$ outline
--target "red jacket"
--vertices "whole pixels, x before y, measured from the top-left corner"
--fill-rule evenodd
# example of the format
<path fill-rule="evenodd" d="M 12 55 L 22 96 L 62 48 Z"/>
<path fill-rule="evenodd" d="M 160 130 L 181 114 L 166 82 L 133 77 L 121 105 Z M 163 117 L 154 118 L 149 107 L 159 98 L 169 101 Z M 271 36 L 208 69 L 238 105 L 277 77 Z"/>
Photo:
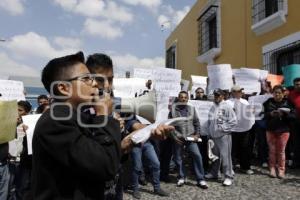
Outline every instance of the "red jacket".
<path fill-rule="evenodd" d="M 296 113 L 299 120 L 300 118 L 300 92 L 298 92 L 294 90 L 293 90 L 289 92 L 289 96 L 288 97 L 290 101 L 294 104 L 296 111 Z"/>

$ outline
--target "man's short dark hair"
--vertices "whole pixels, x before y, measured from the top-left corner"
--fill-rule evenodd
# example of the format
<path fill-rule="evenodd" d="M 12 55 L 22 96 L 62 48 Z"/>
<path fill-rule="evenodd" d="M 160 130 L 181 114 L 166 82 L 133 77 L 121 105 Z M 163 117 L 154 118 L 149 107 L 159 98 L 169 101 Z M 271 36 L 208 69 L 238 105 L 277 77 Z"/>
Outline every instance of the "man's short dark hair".
<path fill-rule="evenodd" d="M 43 95 L 39 95 L 37 98 L 37 101 L 41 100 L 39 99 L 44 99 L 48 100 L 49 99 L 47 95 L 41 94 Z"/>
<path fill-rule="evenodd" d="M 63 81 L 70 78 L 68 74 L 73 66 L 79 63 L 84 63 L 84 61 L 85 61 L 83 52 L 78 52 L 78 53 L 57 58 L 53 59 L 50 61 L 48 63 L 44 68 L 42 72 L 42 82 L 46 90 L 50 93 L 51 89 L 51 84 L 56 81 Z M 55 87 L 53 91 L 55 92 Z"/>
<path fill-rule="evenodd" d="M 198 87 L 195 91 L 196 93 L 198 90 L 202 90 L 204 93 L 204 89 L 202 87 Z"/>
<path fill-rule="evenodd" d="M 275 85 L 272 90 L 274 92 L 276 90 L 281 90 L 281 92 L 284 92 L 286 90 L 285 87 L 284 87 L 281 85 Z"/>
<path fill-rule="evenodd" d="M 178 95 L 179 98 L 180 94 L 186 94 L 188 97 L 188 92 L 184 91 L 180 91 Z"/>
<path fill-rule="evenodd" d="M 300 77 L 298 77 L 294 79 L 293 81 L 294 85 L 295 83 L 300 81 Z"/>
<path fill-rule="evenodd" d="M 112 60 L 108 55 L 99 53 L 97 53 L 90 55 L 87 59 L 86 64 L 88 68 L 91 73 L 95 73 L 98 69 L 111 69 L 113 68 L 113 64 Z"/>
<path fill-rule="evenodd" d="M 17 105 L 18 103 L 18 106 L 22 107 L 28 114 L 30 112 L 32 108 L 31 104 L 27 101 L 25 101 L 21 100 L 22 101 L 18 101 Z"/>

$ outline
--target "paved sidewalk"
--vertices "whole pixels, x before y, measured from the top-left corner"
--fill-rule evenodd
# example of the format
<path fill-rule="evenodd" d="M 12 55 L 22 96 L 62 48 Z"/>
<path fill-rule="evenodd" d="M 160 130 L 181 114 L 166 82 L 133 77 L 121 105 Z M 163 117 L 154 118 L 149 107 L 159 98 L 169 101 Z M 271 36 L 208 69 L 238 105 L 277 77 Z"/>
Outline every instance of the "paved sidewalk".
<path fill-rule="evenodd" d="M 235 177 L 234 184 L 230 187 L 226 187 L 222 186 L 221 181 L 208 181 L 209 189 L 205 190 L 199 188 L 195 186 L 195 181 L 188 179 L 187 184 L 182 187 L 176 187 L 176 181 L 172 183 L 162 183 L 162 188 L 171 193 L 169 198 L 165 198 L 159 197 L 152 194 L 152 188 L 150 183 L 146 186 L 141 186 L 142 199 L 146 199 L 178 200 L 224 200 L 300 200 L 300 170 L 289 170 L 285 179 L 281 180 L 277 178 L 270 178 L 267 176 L 268 170 L 257 167 L 253 167 L 255 174 L 253 175 L 248 175 L 237 172 Z M 125 200 L 133 199 L 130 193 L 125 193 Z"/>

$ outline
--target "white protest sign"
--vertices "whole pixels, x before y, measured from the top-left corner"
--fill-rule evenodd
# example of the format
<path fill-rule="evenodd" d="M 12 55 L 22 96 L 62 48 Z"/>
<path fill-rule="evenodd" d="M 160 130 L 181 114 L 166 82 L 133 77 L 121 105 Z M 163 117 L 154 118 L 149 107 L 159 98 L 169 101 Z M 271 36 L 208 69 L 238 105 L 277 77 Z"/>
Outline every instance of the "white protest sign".
<path fill-rule="evenodd" d="M 28 155 L 31 155 L 32 153 L 32 140 L 34 132 L 35 127 L 37 122 L 41 115 L 42 114 L 33 114 L 35 115 L 30 115 L 22 116 L 23 124 L 27 126 L 29 128 L 26 131 L 27 143 L 28 151 Z"/>
<path fill-rule="evenodd" d="M 266 70 L 260 70 L 260 80 L 264 80 L 267 79 L 269 72 Z"/>
<path fill-rule="evenodd" d="M 243 92 L 246 94 L 251 94 L 255 93 L 259 94 L 261 91 L 261 83 L 257 81 L 253 81 L 241 80 L 236 80 L 236 85 L 238 85 L 242 88 L 244 88 Z"/>
<path fill-rule="evenodd" d="M 241 87 L 244 88 L 243 92 L 247 94 L 251 94 L 257 92 L 255 93 L 260 93 L 261 91 L 261 84 L 259 81 L 261 77 L 261 70 L 257 69 L 245 68 L 240 68 L 242 69 L 237 69 L 233 70 L 233 72 L 235 79 L 235 83 Z"/>
<path fill-rule="evenodd" d="M 4 101 L 15 100 L 19 101 L 21 100 L 25 100 L 24 89 L 24 87 L 23 82 L 19 81 L 7 80 L 0 80 L 0 100 L 6 100 Z"/>
<path fill-rule="evenodd" d="M 153 75 L 154 84 L 154 88 L 159 96 L 163 95 L 164 96 L 177 96 L 181 89 L 180 83 L 181 79 L 181 70 L 172 69 L 166 68 L 156 68 L 154 71 L 154 77 Z"/>
<path fill-rule="evenodd" d="M 208 133 L 206 133 L 206 129 L 207 125 L 209 112 L 212 106 L 213 106 L 213 102 L 209 101 L 189 100 L 191 101 L 187 102 L 194 107 L 195 107 L 196 113 L 200 121 L 201 133 L 199 134 L 204 135 L 208 135 Z"/>
<path fill-rule="evenodd" d="M 189 86 L 190 82 L 190 81 L 182 79 L 180 85 L 181 83 L 181 91 L 188 91 Z"/>
<path fill-rule="evenodd" d="M 255 115 L 256 119 L 257 120 L 258 120 L 262 119 L 263 115 L 262 117 L 261 113 L 263 110 L 263 103 L 267 101 L 268 99 L 272 97 L 272 95 L 270 94 L 265 94 L 267 95 L 262 95 L 252 96 L 248 98 L 248 101 L 250 105 L 251 105 L 254 110 Z"/>
<path fill-rule="evenodd" d="M 204 85 L 202 84 L 206 85 L 207 83 L 207 77 L 205 76 L 201 76 L 191 75 L 192 83 L 194 85 Z"/>
<path fill-rule="evenodd" d="M 207 77 L 205 76 L 199 76 L 191 75 L 192 83 L 191 93 L 194 95 L 195 95 L 195 90 L 200 87 L 203 89 L 205 94 L 206 94 L 207 90 L 206 91 L 207 87 Z"/>
<path fill-rule="evenodd" d="M 114 89 L 114 96 L 117 97 L 127 98 L 131 98 L 135 97 L 136 93 L 138 95 L 147 89 L 145 85 L 146 83 L 146 79 L 138 78 L 115 78 L 113 83 Z"/>
<path fill-rule="evenodd" d="M 164 96 L 166 97 L 161 96 L 157 101 L 157 108 L 156 121 L 162 121 L 168 119 L 169 110 L 168 107 L 170 103 L 169 97 Z"/>
<path fill-rule="evenodd" d="M 244 79 L 257 80 L 259 80 L 261 75 L 261 73 L 259 69 L 247 68 L 242 68 L 238 71 L 240 72 L 243 77 L 244 75 Z"/>
<path fill-rule="evenodd" d="M 251 129 L 255 122 L 255 118 L 254 111 L 250 105 L 247 105 L 242 103 L 238 101 L 236 101 L 234 105 L 234 110 L 236 114 L 238 123 L 237 124 L 232 130 L 234 132 L 243 132 L 247 131 Z"/>
<path fill-rule="evenodd" d="M 232 87 L 233 85 L 231 64 L 220 64 L 218 65 L 209 65 L 207 66 L 209 81 L 209 90 L 211 91 L 217 88 L 230 90 Z"/>
<path fill-rule="evenodd" d="M 134 77 L 137 78 L 142 78 L 148 80 L 153 80 L 153 70 L 155 69 L 149 68 L 151 69 L 141 68 L 134 68 Z"/>

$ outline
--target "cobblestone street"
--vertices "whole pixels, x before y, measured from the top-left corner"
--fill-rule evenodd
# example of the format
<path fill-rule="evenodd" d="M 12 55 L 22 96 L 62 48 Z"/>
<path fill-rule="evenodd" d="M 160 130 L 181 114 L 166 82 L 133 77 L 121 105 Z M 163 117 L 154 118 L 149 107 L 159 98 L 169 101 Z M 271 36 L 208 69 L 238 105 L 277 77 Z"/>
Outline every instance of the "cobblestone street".
<path fill-rule="evenodd" d="M 170 197 L 166 198 L 159 197 L 152 194 L 152 188 L 150 183 L 146 186 L 141 186 L 142 199 L 162 199 L 166 200 L 168 199 L 173 200 L 177 199 L 188 200 L 255 200 L 300 200 L 300 170 L 289 170 L 287 173 L 286 178 L 282 180 L 275 178 L 269 178 L 267 174 L 268 173 L 267 169 L 263 169 L 258 167 L 253 167 L 255 174 L 253 175 L 248 175 L 237 172 L 235 178 L 233 186 L 229 187 L 223 187 L 221 181 L 208 181 L 209 187 L 206 191 L 195 186 L 195 181 L 190 179 L 189 178 L 187 184 L 182 187 L 176 187 L 176 182 L 175 175 L 171 175 L 175 178 L 172 183 L 162 183 L 162 188 L 170 192 Z M 133 199 L 130 192 L 124 194 L 125 200 Z"/>

